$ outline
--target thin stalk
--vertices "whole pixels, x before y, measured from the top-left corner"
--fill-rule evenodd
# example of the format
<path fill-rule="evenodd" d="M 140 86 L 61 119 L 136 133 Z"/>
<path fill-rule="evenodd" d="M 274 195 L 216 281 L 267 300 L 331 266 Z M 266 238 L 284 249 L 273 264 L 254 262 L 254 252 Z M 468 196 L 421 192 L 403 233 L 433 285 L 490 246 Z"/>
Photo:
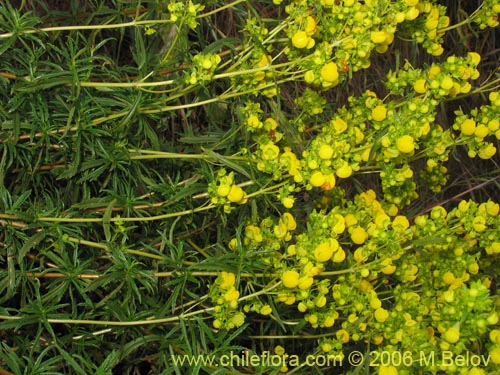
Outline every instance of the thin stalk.
<path fill-rule="evenodd" d="M 113 217 L 108 220 L 111 222 L 139 222 L 152 221 L 163 220 L 180 216 L 184 216 L 195 213 L 200 212 L 206 211 L 217 207 L 211 203 L 210 204 L 197 207 L 193 209 L 178 212 L 146 217 Z M 43 222 L 70 223 L 98 223 L 103 222 L 104 218 L 86 218 L 82 217 L 78 218 L 45 217 L 44 217 L 40 217 L 36 220 Z"/>
<path fill-rule="evenodd" d="M 139 326 L 159 324 L 173 324 L 186 319 L 213 311 L 216 307 L 208 307 L 206 308 L 186 313 L 182 313 L 177 316 L 161 318 L 157 318 L 151 317 L 147 319 L 132 321 L 118 321 L 94 320 L 72 319 L 64 319 L 50 318 L 46 319 L 46 322 L 53 324 L 89 325 L 106 326 L 120 326 L 124 327 Z M 278 282 L 269 287 L 243 297 L 238 300 L 240 301 L 245 301 L 267 293 L 282 284 Z M 5 320 L 10 321 L 22 319 L 22 316 L 16 316 L 0 315 L 0 320 Z"/>
<path fill-rule="evenodd" d="M 113 24 L 87 25 L 61 26 L 49 27 L 34 29 L 24 30 L 20 32 L 12 32 L 0 34 L 0 39 L 4 39 L 12 37 L 16 35 L 43 33 L 62 31 L 89 30 L 114 29 L 124 28 L 129 27 L 136 27 L 154 25 L 172 23 L 172 21 L 168 19 L 160 20 L 158 19 L 156 20 L 136 21 L 136 20 L 128 22 Z"/>

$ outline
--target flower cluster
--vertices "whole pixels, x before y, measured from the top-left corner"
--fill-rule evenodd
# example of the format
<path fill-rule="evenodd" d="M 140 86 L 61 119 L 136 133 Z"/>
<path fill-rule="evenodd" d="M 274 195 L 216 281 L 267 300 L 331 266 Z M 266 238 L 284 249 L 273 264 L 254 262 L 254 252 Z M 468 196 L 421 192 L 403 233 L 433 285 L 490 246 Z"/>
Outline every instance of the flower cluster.
<path fill-rule="evenodd" d="M 479 72 L 476 68 L 480 62 L 480 55 L 474 52 L 469 52 L 466 57 L 449 56 L 444 63 L 434 63 L 425 70 L 419 69 L 414 69 L 408 64 L 398 72 L 390 72 L 386 85 L 393 93 L 403 93 L 405 89 L 412 88 L 415 93 L 420 94 L 425 94 L 430 93 L 433 97 L 437 99 L 449 96 L 453 97 L 459 94 L 464 94 L 470 92 L 471 88 L 471 81 L 479 78 Z"/>
<path fill-rule="evenodd" d="M 409 32 L 414 40 L 419 43 L 433 56 L 440 56 L 444 51 L 442 46 L 444 30 L 449 24 L 449 19 L 446 15 L 446 7 L 434 4 L 430 1 L 409 1 L 407 2 L 415 3 L 414 12 L 418 14 L 418 18 L 404 26 Z"/>
<path fill-rule="evenodd" d="M 489 27 L 493 28 L 499 26 L 500 4 L 495 0 L 484 0 L 481 5 L 481 7 L 477 10 L 472 18 L 473 22 L 479 25 L 480 29 L 485 29 Z"/>
<path fill-rule="evenodd" d="M 227 173 L 225 169 L 220 169 L 218 172 L 217 179 L 211 182 L 208 187 L 208 191 L 211 197 L 211 202 L 214 204 L 223 206 L 226 213 L 230 213 L 233 208 L 230 204 L 236 204 L 241 205 L 247 203 L 248 200 L 245 192 L 239 185 L 235 184 L 234 177 L 234 172 Z"/>
<path fill-rule="evenodd" d="M 202 11 L 205 8 L 204 5 L 199 4 L 195 4 L 190 0 L 187 2 L 178 1 L 176 2 L 172 1 L 168 4 L 167 8 L 170 13 L 170 20 L 173 22 L 180 22 L 187 25 L 191 29 L 195 29 L 198 24 L 197 17 L 198 13 Z"/>
<path fill-rule="evenodd" d="M 465 142 L 468 149 L 468 155 L 472 158 L 478 156 L 482 159 L 489 159 L 496 154 L 497 150 L 493 142 L 488 140 L 495 138 L 500 141 L 500 93 L 498 91 L 489 93 L 490 104 L 482 106 L 478 109 L 473 109 L 469 116 L 458 110 L 456 120 L 452 128 L 460 132 L 461 136 L 460 138 Z"/>
<path fill-rule="evenodd" d="M 191 84 L 193 85 L 198 83 L 203 84 L 211 81 L 217 67 L 220 64 L 221 60 L 220 56 L 216 54 L 198 54 L 193 57 L 192 64 L 192 69 L 189 71 L 187 71 L 184 79 L 187 84 Z"/>
<path fill-rule="evenodd" d="M 209 296 L 215 306 L 213 312 L 215 318 L 213 322 L 214 328 L 218 329 L 222 328 L 227 329 L 231 329 L 239 327 L 245 322 L 245 315 L 242 311 L 238 310 L 238 301 L 240 294 L 235 285 L 236 281 L 236 277 L 234 273 L 222 271 L 211 286 Z"/>
<path fill-rule="evenodd" d="M 492 298 L 490 292 L 491 280 L 479 271 L 489 265 L 488 260 L 480 261 L 480 257 L 497 257 L 500 252 L 500 237 L 495 230 L 500 224 L 500 205 L 491 201 L 479 204 L 472 201 L 463 201 L 449 211 L 439 206 L 434 207 L 429 214 L 417 216 L 413 223 L 391 206 L 385 209 L 373 191 L 367 191 L 328 210 L 311 212 L 307 228 L 298 231 L 295 218 L 289 213 L 284 214 L 276 221 L 268 217 L 259 224 L 246 225 L 242 246 L 256 252 L 268 253 L 261 260 L 273 270 L 282 283 L 274 293 L 276 305 L 292 306 L 313 329 L 320 329 L 327 334 L 318 341 L 318 350 L 342 358 L 350 349 L 350 345 L 369 343 L 372 349 L 390 353 L 396 351 L 439 356 L 439 352 L 452 351 L 457 355 L 470 350 L 480 338 L 491 340 L 487 345 L 492 361 L 484 366 L 491 369 L 500 359 L 498 297 Z M 405 370 L 454 371 L 450 366 L 435 368 L 433 364 L 414 361 L 404 364 Z M 257 300 L 246 305 L 245 311 L 267 315 L 273 311 L 269 304 Z M 231 292 L 233 283 L 229 282 L 221 289 L 221 276 L 216 281 L 218 307 L 224 303 L 224 295 Z M 397 365 L 392 371 L 398 373 Z"/>

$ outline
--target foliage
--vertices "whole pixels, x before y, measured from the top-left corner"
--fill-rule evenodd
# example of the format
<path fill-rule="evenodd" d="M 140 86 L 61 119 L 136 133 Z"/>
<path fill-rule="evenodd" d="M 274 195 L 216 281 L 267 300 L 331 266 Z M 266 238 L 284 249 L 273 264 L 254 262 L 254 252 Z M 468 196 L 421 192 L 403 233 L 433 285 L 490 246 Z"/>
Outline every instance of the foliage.
<path fill-rule="evenodd" d="M 58 2 L 2 0 L 0 10 L 0 350 L 0 372 L 8 374 L 182 374 L 375 373 L 382 374 L 495 374 L 500 360 L 499 295 L 498 290 L 500 242 L 499 181 L 500 99 L 498 1 L 366 0 L 215 1 L 103 0 Z"/>

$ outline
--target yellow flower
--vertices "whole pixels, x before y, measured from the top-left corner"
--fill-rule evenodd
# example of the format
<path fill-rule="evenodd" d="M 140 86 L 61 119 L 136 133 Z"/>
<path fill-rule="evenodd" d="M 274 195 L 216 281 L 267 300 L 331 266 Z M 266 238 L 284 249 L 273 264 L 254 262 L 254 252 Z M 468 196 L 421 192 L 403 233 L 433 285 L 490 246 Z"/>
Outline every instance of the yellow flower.
<path fill-rule="evenodd" d="M 386 365 L 381 365 L 380 367 L 379 365 L 378 374 L 381 375 L 398 375 L 398 372 L 397 368 L 391 365 L 385 366 Z"/>
<path fill-rule="evenodd" d="M 476 123 L 474 120 L 470 119 L 466 119 L 461 125 L 461 132 L 465 135 L 470 135 L 474 134 L 476 127 Z"/>
<path fill-rule="evenodd" d="M 298 272 L 293 270 L 289 270 L 284 272 L 281 279 L 283 284 L 286 288 L 294 288 L 298 286 L 300 276 Z"/>
<path fill-rule="evenodd" d="M 222 289 L 228 289 L 233 286 L 234 286 L 235 282 L 235 274 L 230 272 L 222 271 L 220 275 L 220 277 L 222 281 L 220 285 Z"/>
<path fill-rule="evenodd" d="M 231 187 L 232 186 L 230 186 L 226 184 L 221 184 L 217 189 L 217 195 L 219 195 L 221 197 L 225 197 L 229 194 Z"/>
<path fill-rule="evenodd" d="M 406 20 L 410 21 L 415 19 L 417 18 L 419 14 L 419 10 L 415 7 L 411 7 L 406 13 Z"/>
<path fill-rule="evenodd" d="M 315 79 L 315 75 L 313 71 L 309 70 L 304 73 L 304 81 L 307 83 L 313 83 Z"/>
<path fill-rule="evenodd" d="M 253 241 L 258 242 L 262 242 L 263 240 L 263 236 L 262 236 L 260 228 L 254 225 L 249 225 L 245 227 L 245 237 L 246 237 Z"/>
<path fill-rule="evenodd" d="M 314 173 L 313 173 L 310 178 L 310 184 L 315 187 L 319 187 L 323 185 L 324 184 L 326 180 L 325 176 L 322 172 L 318 171 Z"/>
<path fill-rule="evenodd" d="M 262 159 L 265 160 L 274 160 L 278 158 L 279 154 L 279 147 L 277 146 L 273 143 L 267 143 L 267 144 L 261 147 L 262 153 Z"/>
<path fill-rule="evenodd" d="M 307 47 L 309 43 L 310 38 L 309 37 L 305 31 L 299 31 L 294 34 L 292 38 L 292 42 L 293 46 L 299 49 L 302 49 Z"/>
<path fill-rule="evenodd" d="M 341 234 L 344 232 L 345 228 L 345 220 L 343 216 L 339 214 L 335 214 L 334 216 L 336 220 L 336 222 L 333 226 L 332 228 L 333 232 L 337 234 Z"/>
<path fill-rule="evenodd" d="M 428 88 L 427 83 L 425 79 L 420 79 L 415 82 L 413 87 L 416 93 L 423 94 L 427 91 Z"/>
<path fill-rule="evenodd" d="M 245 316 L 242 312 L 237 312 L 231 319 L 231 323 L 234 324 L 235 327 L 239 327 L 244 324 Z"/>
<path fill-rule="evenodd" d="M 460 338 L 460 331 L 456 328 L 452 327 L 445 331 L 445 332 L 443 336 L 444 340 L 452 344 L 458 342 Z"/>
<path fill-rule="evenodd" d="M 389 258 L 387 258 L 383 260 L 382 263 L 384 266 L 381 270 L 381 272 L 387 275 L 393 274 L 396 270 L 396 266 L 392 264 L 392 260 Z"/>
<path fill-rule="evenodd" d="M 319 150 L 319 157 L 324 160 L 327 160 L 332 158 L 334 151 L 334 150 L 331 146 L 327 144 L 322 144 Z"/>
<path fill-rule="evenodd" d="M 491 358 L 491 361 L 496 364 L 500 364 L 500 346 L 496 346 L 492 348 L 489 353 Z"/>
<path fill-rule="evenodd" d="M 386 321 L 389 316 L 389 312 L 385 309 L 381 307 L 380 307 L 376 309 L 374 313 L 374 316 L 377 321 L 377 322 L 382 323 Z"/>
<path fill-rule="evenodd" d="M 396 146 L 401 153 L 412 153 L 414 150 L 415 146 L 413 137 L 409 135 L 405 135 L 401 137 L 396 141 Z"/>
<path fill-rule="evenodd" d="M 455 281 L 455 277 L 453 273 L 449 271 L 442 275 L 442 279 L 445 284 L 450 285 L 454 283 Z"/>
<path fill-rule="evenodd" d="M 334 253 L 338 248 L 338 243 L 337 241 L 333 239 L 332 241 L 324 242 L 321 243 L 317 246 L 316 247 L 314 251 L 314 255 L 317 261 L 321 262 L 325 262 L 329 261 L 332 257 Z M 336 247 L 332 246 L 332 244 L 337 246 Z"/>
<path fill-rule="evenodd" d="M 334 254 L 333 258 L 333 262 L 338 263 L 340 263 L 344 261 L 346 257 L 346 255 L 345 251 L 341 248 L 339 248 Z"/>
<path fill-rule="evenodd" d="M 246 121 L 248 126 L 256 129 L 262 127 L 263 124 L 262 123 L 256 115 L 250 115 Z"/>
<path fill-rule="evenodd" d="M 385 42 L 387 37 L 386 32 L 384 31 L 371 31 L 370 36 L 370 38 L 373 43 L 380 44 Z"/>
<path fill-rule="evenodd" d="M 351 176 L 353 171 L 352 172 L 352 168 L 347 162 L 343 162 L 345 163 L 338 169 L 336 171 L 337 176 L 341 178 L 347 178 Z"/>
<path fill-rule="evenodd" d="M 373 297 L 370 301 L 370 307 L 376 310 L 380 308 L 381 308 L 382 304 L 379 298 L 377 297 Z"/>
<path fill-rule="evenodd" d="M 350 336 L 348 331 L 344 329 L 341 329 L 336 332 L 336 336 L 339 341 L 343 343 L 345 343 L 349 342 Z"/>
<path fill-rule="evenodd" d="M 225 293 L 224 298 L 227 302 L 236 301 L 239 297 L 239 291 L 237 290 L 233 287 L 232 287 Z"/>
<path fill-rule="evenodd" d="M 293 197 L 287 196 L 288 197 L 284 197 L 281 201 L 284 207 L 289 209 L 293 207 L 294 205 L 295 199 Z"/>
<path fill-rule="evenodd" d="M 296 222 L 294 218 L 290 213 L 286 212 L 282 215 L 282 216 L 280 220 L 281 221 L 285 224 L 287 229 L 290 230 L 295 230 L 297 225 L 296 226 Z"/>
<path fill-rule="evenodd" d="M 470 57 L 474 65 L 476 66 L 480 63 L 481 59 L 481 55 L 475 52 L 469 52 L 468 55 L 468 57 Z"/>
<path fill-rule="evenodd" d="M 496 148 L 492 143 L 488 143 L 486 147 L 481 149 L 478 154 L 478 156 L 482 159 L 489 159 L 495 155 L 497 150 Z"/>
<path fill-rule="evenodd" d="M 468 371 L 467 375 L 486 375 L 485 370 L 477 367 L 473 367 Z"/>
<path fill-rule="evenodd" d="M 488 202 L 484 203 L 486 212 L 491 216 L 496 216 L 499 214 L 500 210 L 500 206 L 499 204 L 492 201 L 486 201 Z"/>
<path fill-rule="evenodd" d="M 487 126 L 483 124 L 479 124 L 481 125 L 477 126 L 474 132 L 474 134 L 476 137 L 483 138 L 487 136 L 489 132 L 489 130 Z"/>
<path fill-rule="evenodd" d="M 364 228 L 360 227 L 355 227 L 351 232 L 351 238 L 354 244 L 360 245 L 364 243 L 368 237 L 368 235 Z"/>
<path fill-rule="evenodd" d="M 316 32 L 317 28 L 317 25 L 313 17 L 309 16 L 308 16 L 306 20 L 306 24 L 305 31 L 308 36 L 312 35 Z"/>
<path fill-rule="evenodd" d="M 386 118 L 387 114 L 387 110 L 384 105 L 379 105 L 375 107 L 374 107 L 371 112 L 373 120 L 378 121 L 382 121 Z"/>
<path fill-rule="evenodd" d="M 411 6 L 416 6 L 419 2 L 419 0 L 406 0 L 404 1 L 406 5 Z"/>
<path fill-rule="evenodd" d="M 343 119 L 337 118 L 333 120 L 332 119 L 331 123 L 337 134 L 341 134 L 343 132 L 347 129 L 348 125 Z"/>
<path fill-rule="evenodd" d="M 484 232 L 486 229 L 486 220 L 484 217 L 480 216 L 475 216 L 472 222 L 473 229 L 477 232 Z"/>
<path fill-rule="evenodd" d="M 272 309 L 270 305 L 266 304 L 267 305 L 262 306 L 260 310 L 260 314 L 263 315 L 270 315 L 272 313 Z"/>
<path fill-rule="evenodd" d="M 242 188 L 236 185 L 233 185 L 231 188 L 229 193 L 228 196 L 229 201 L 233 202 L 234 203 L 238 203 L 243 201 L 245 193 L 244 192 Z"/>
<path fill-rule="evenodd" d="M 325 65 L 322 68 L 320 72 L 321 78 L 326 82 L 330 84 L 337 82 L 339 77 L 337 66 L 334 62 L 330 62 Z"/>
<path fill-rule="evenodd" d="M 306 290 L 310 288 L 314 282 L 314 281 L 313 277 L 307 276 L 306 276 L 299 278 L 298 283 L 298 285 L 299 289 L 304 290 Z"/>
<path fill-rule="evenodd" d="M 392 223 L 392 227 L 395 228 L 399 227 L 400 229 L 404 230 L 408 228 L 409 226 L 409 222 L 406 216 L 400 215 L 399 215 L 395 217 Z"/>
<path fill-rule="evenodd" d="M 279 224 L 274 226 L 274 235 L 275 235 L 277 239 L 285 239 L 288 233 L 286 224 L 285 224 L 281 222 Z"/>
<path fill-rule="evenodd" d="M 280 165 L 287 169 L 291 176 L 297 176 L 301 167 L 301 166 L 300 162 L 297 157 L 293 152 L 288 149 L 285 148 L 285 150 L 280 156 L 279 161 Z"/>

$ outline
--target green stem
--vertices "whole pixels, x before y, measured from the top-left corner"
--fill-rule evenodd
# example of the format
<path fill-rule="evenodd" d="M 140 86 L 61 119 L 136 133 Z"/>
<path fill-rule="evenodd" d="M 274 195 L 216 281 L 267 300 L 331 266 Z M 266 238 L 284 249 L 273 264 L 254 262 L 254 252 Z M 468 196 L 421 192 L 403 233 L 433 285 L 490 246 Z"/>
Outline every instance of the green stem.
<path fill-rule="evenodd" d="M 25 30 L 18 32 L 12 32 L 0 34 L 0 39 L 4 39 L 12 37 L 16 35 L 54 32 L 59 31 L 91 30 L 112 29 L 116 28 L 133 27 L 172 23 L 172 21 L 168 20 L 155 20 L 137 21 L 133 21 L 115 24 L 91 25 L 62 26 L 49 27 L 36 29 Z"/>
<path fill-rule="evenodd" d="M 212 209 L 216 207 L 215 205 L 210 203 L 210 204 L 197 207 L 193 209 L 177 212 L 153 216 L 145 217 L 113 217 L 108 220 L 111 222 L 139 222 L 152 221 L 163 220 L 180 216 L 184 216 L 195 213 L 200 212 L 206 211 Z M 43 222 L 68 223 L 100 223 L 105 220 L 102 218 L 86 218 L 82 217 L 78 218 L 50 217 L 40 217 L 36 220 Z"/>
<path fill-rule="evenodd" d="M 45 320 L 51 324 L 70 324 L 87 325 L 110 326 L 120 326 L 124 327 L 148 325 L 161 324 L 170 324 L 212 311 L 213 311 L 215 307 L 209 307 L 203 309 L 181 314 L 177 316 L 162 318 L 156 318 L 152 317 L 147 319 L 134 321 L 109 321 L 73 319 L 63 319 L 49 318 Z M 274 284 L 271 286 L 260 291 L 250 294 L 239 299 L 239 301 L 243 301 L 254 298 L 260 295 L 266 294 L 281 284 L 281 282 Z M 0 320 L 19 320 L 23 318 L 20 316 L 12 316 L 0 315 Z"/>
<path fill-rule="evenodd" d="M 196 17 L 196 18 L 200 19 L 203 18 L 208 17 L 219 12 L 235 6 L 236 5 L 247 2 L 247 0 L 237 0 L 233 2 L 225 5 L 223 6 L 218 7 L 215 9 L 206 13 L 201 14 Z"/>

